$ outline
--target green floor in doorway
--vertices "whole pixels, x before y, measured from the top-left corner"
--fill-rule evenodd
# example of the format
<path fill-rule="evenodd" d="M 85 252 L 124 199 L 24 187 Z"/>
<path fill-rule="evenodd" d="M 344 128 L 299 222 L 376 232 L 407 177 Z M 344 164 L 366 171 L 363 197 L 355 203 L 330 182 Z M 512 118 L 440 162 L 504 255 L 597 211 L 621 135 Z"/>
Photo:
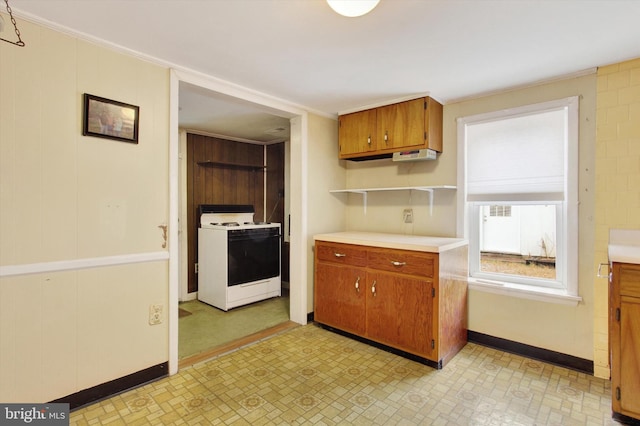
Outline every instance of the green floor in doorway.
<path fill-rule="evenodd" d="M 185 358 L 215 347 L 280 324 L 289 320 L 289 295 L 283 291 L 283 296 L 274 298 L 232 309 L 226 312 L 196 300 L 180 303 L 179 308 L 183 311 L 179 319 L 179 359 Z"/>

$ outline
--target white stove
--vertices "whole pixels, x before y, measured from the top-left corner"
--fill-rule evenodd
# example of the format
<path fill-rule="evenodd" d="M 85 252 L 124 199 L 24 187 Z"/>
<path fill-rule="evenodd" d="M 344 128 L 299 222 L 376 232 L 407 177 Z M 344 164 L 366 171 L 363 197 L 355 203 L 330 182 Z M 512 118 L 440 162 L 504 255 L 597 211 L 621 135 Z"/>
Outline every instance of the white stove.
<path fill-rule="evenodd" d="M 281 295 L 280 262 L 280 223 L 255 222 L 253 205 L 200 205 L 200 227 L 198 231 L 198 299 L 226 311 L 234 307 Z"/>
<path fill-rule="evenodd" d="M 280 227 L 280 223 L 262 222 L 257 222 L 253 221 L 253 213 L 238 213 L 237 215 L 226 213 L 203 213 L 200 218 L 201 228 L 218 229 L 256 229 L 263 228 Z"/>

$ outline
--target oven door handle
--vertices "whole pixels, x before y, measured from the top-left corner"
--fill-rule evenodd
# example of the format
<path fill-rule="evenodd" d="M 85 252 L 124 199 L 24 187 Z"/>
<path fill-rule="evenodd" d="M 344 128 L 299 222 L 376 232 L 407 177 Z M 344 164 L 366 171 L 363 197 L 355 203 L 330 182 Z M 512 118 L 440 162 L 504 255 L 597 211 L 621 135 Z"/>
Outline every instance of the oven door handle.
<path fill-rule="evenodd" d="M 249 283 L 237 285 L 240 287 L 249 287 L 262 284 L 264 284 L 269 281 L 267 280 L 263 280 L 261 281 L 260 281 Z"/>
<path fill-rule="evenodd" d="M 233 236 L 229 236 L 228 239 L 229 242 L 243 241 L 247 241 L 254 240 L 257 238 L 261 240 L 274 239 L 274 238 L 281 239 L 283 235 L 277 234 L 279 235 L 273 235 L 259 236 L 254 234 L 254 235 Z"/>

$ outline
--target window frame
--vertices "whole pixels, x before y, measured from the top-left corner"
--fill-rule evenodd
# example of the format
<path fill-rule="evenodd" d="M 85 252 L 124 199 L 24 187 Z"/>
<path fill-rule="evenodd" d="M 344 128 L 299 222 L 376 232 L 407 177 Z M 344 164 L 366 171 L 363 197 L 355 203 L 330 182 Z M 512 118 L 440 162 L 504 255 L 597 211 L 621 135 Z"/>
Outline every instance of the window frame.
<path fill-rule="evenodd" d="M 542 300 L 557 301 L 561 303 L 576 303 L 581 299 L 578 295 L 578 195 L 579 96 L 565 98 L 457 118 L 458 148 L 458 236 L 469 240 L 469 282 L 473 288 L 523 297 L 539 298 L 542 294 Z M 549 200 L 537 200 L 535 195 L 530 199 L 495 201 L 467 201 L 467 184 L 466 180 L 467 168 L 467 126 L 487 122 L 556 110 L 566 109 L 567 119 L 567 134 L 565 140 L 565 162 L 564 197 L 563 201 Z M 471 223 L 472 219 L 478 222 L 480 205 L 490 204 L 520 205 L 527 204 L 556 204 L 556 272 L 557 282 L 545 279 L 522 279 L 522 275 L 515 279 L 509 275 L 478 272 L 480 255 L 479 248 L 479 223 Z"/>

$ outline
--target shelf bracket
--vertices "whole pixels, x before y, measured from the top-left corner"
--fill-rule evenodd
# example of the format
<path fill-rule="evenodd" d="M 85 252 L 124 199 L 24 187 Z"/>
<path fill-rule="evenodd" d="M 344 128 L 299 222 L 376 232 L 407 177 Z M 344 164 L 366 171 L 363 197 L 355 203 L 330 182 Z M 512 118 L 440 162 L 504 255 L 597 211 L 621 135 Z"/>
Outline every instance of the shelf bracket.
<path fill-rule="evenodd" d="M 432 217 L 433 211 L 433 199 L 434 189 L 430 188 L 423 188 L 417 187 L 411 189 L 420 191 L 427 192 L 429 197 L 429 208 L 430 214 Z"/>
<path fill-rule="evenodd" d="M 350 192 L 361 194 L 363 198 L 363 207 L 364 215 L 368 214 L 367 213 L 367 200 L 368 192 L 366 191 L 362 191 L 354 190 Z"/>

